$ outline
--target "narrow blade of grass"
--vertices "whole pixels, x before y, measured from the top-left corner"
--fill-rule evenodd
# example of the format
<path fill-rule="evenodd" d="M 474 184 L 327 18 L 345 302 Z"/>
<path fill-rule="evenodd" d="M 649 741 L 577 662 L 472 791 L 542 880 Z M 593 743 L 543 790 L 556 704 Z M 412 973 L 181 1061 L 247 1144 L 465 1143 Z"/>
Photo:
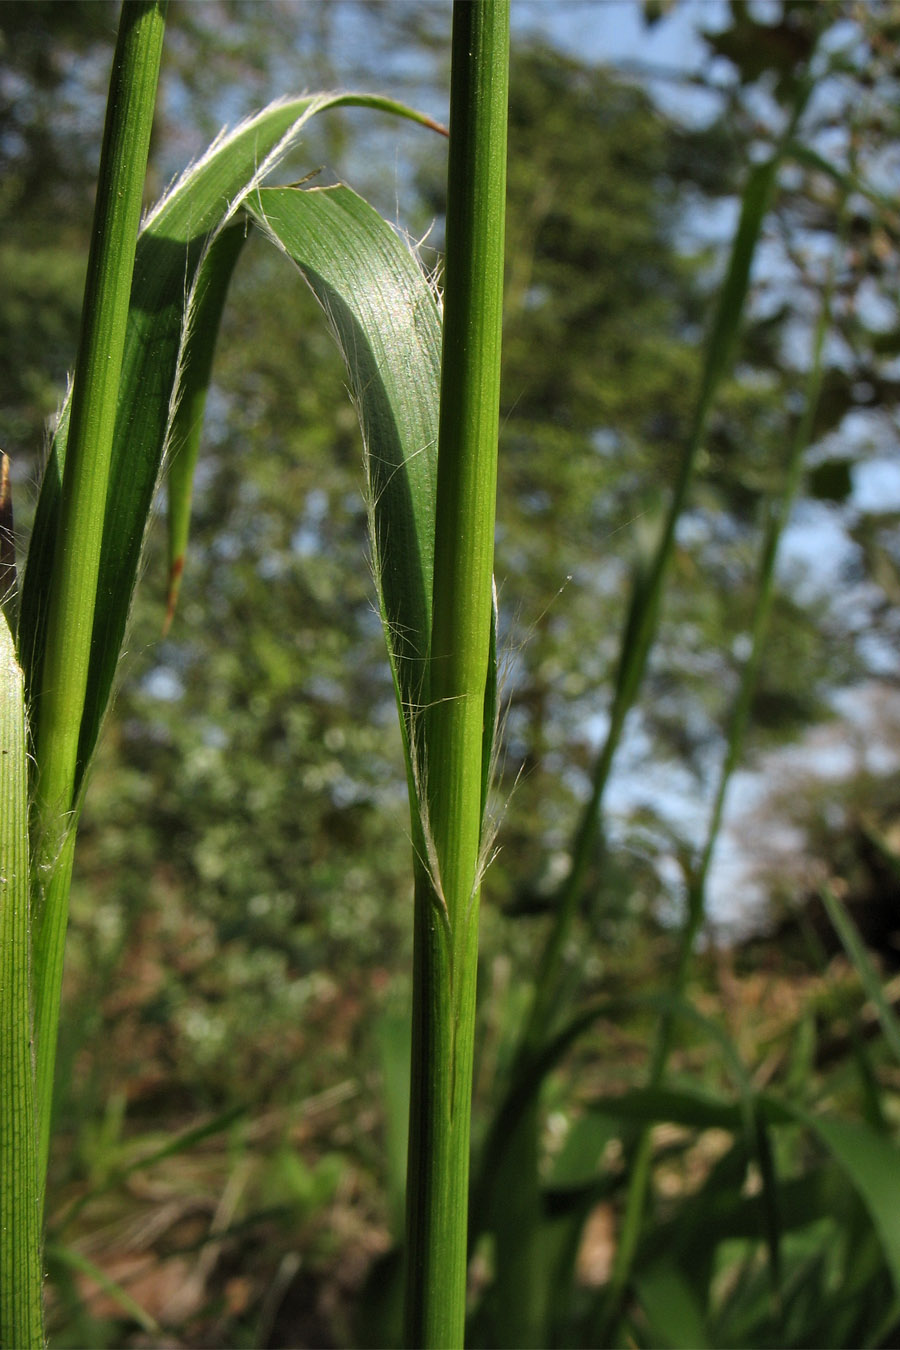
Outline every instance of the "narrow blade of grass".
<path fill-rule="evenodd" d="M 900 1296 L 900 1149 L 881 1133 L 861 1123 L 811 1115 L 783 1105 L 813 1131 L 845 1172 L 866 1207 L 879 1238 L 895 1290 Z"/>
<path fill-rule="evenodd" d="M 741 327 L 754 257 L 786 148 L 810 92 L 807 86 L 799 98 L 790 129 L 769 159 L 751 170 L 744 189 L 740 215 L 726 273 L 706 340 L 703 371 L 692 423 L 669 506 L 653 557 L 636 577 L 624 623 L 607 736 L 595 763 L 591 793 L 574 836 L 569 870 L 560 888 L 554 922 L 541 959 L 532 1010 L 526 1026 L 523 1045 L 542 1038 L 557 1001 L 561 956 L 580 901 L 583 884 L 597 836 L 603 797 L 627 717 L 636 699 L 656 632 L 663 590 L 674 549 L 677 525 L 687 502 L 697 460 L 704 442 L 709 414 L 722 381 L 729 370 Z"/>
<path fill-rule="evenodd" d="M 11 631 L 0 611 L 0 1346 L 32 1349 L 43 1345 L 40 1187 L 38 1181 L 38 1140 L 32 1043 L 30 896 L 27 751 L 23 674 L 16 660 Z"/>
<path fill-rule="evenodd" d="M 792 436 L 784 470 L 784 483 L 780 494 L 769 506 L 759 554 L 754 605 L 750 628 L 750 651 L 742 669 L 739 687 L 728 720 L 725 751 L 713 800 L 705 842 L 688 889 L 688 909 L 681 939 L 682 953 L 679 968 L 684 968 L 705 919 L 707 879 L 718 837 L 731 778 L 741 759 L 754 696 L 756 692 L 775 596 L 776 564 L 783 534 L 787 527 L 802 478 L 804 456 L 811 443 L 823 382 L 825 341 L 832 325 L 832 294 L 839 253 L 843 244 L 843 209 L 841 224 L 813 337 L 811 359 L 806 381 L 803 411 Z"/>
<path fill-rule="evenodd" d="M 116 1303 L 125 1315 L 133 1320 L 150 1336 L 160 1336 L 162 1329 L 154 1317 L 146 1311 L 122 1285 L 114 1280 L 92 1261 L 71 1247 L 58 1243 L 48 1244 L 47 1253 L 48 1260 L 56 1262 L 86 1276 Z"/>
<path fill-rule="evenodd" d="M 152 1167 L 167 1158 L 191 1151 L 200 1143 L 213 1136 L 226 1130 L 247 1113 L 247 1106 L 236 1105 L 200 1125 L 187 1129 L 159 1146 L 110 1172 L 100 1184 L 96 1184 L 72 1202 L 67 1210 L 55 1219 L 49 1235 L 58 1237 L 77 1216 L 100 1195 L 120 1185 L 136 1173 Z"/>
<path fill-rule="evenodd" d="M 886 1042 L 895 1058 L 900 1062 L 900 1021 L 885 997 L 880 979 L 852 920 L 830 886 L 825 885 L 820 888 L 820 894 L 827 913 L 849 959 L 855 967 L 867 996 L 876 1010 Z"/>
<path fill-rule="evenodd" d="M 168 632 L 176 608 L 184 570 L 189 532 L 192 492 L 213 358 L 223 310 L 234 267 L 244 245 L 247 231 L 240 225 L 225 228 L 212 241 L 199 266 L 194 292 L 192 318 L 186 329 L 180 360 L 180 377 L 168 441 L 167 502 L 169 582 L 163 633 Z"/>
<path fill-rule="evenodd" d="M 721 1099 L 699 1090 L 678 1089 L 657 1087 L 632 1090 L 620 1095 L 591 1099 L 590 1109 L 606 1116 L 649 1124 L 669 1122 L 700 1130 L 715 1129 L 738 1132 L 744 1124 L 744 1116 L 739 1103 Z"/>
<path fill-rule="evenodd" d="M 552 1024 L 561 998 L 563 953 L 580 904 L 584 882 L 599 832 L 603 798 L 628 715 L 637 698 L 656 633 L 665 582 L 674 552 L 677 525 L 686 505 L 714 400 L 731 364 L 741 328 L 754 258 L 782 163 L 813 86 L 808 78 L 800 87 L 789 126 L 768 160 L 751 169 L 744 188 L 741 211 L 724 279 L 706 341 L 702 375 L 693 420 L 659 540 L 649 565 L 636 576 L 624 625 L 607 736 L 595 764 L 591 793 L 574 836 L 568 871 L 559 890 L 555 918 L 539 964 L 532 1005 L 521 1040 L 520 1063 L 524 1063 Z M 650 1171 L 649 1140 L 638 1140 L 632 1175 L 632 1181 L 609 1292 L 609 1326 L 618 1317 L 619 1305 L 637 1245 Z M 669 1054 L 669 1024 L 665 1020 L 653 1051 L 650 1078 L 656 1084 Z M 683 990 L 691 943 L 682 950 L 672 986 L 678 995 Z"/>

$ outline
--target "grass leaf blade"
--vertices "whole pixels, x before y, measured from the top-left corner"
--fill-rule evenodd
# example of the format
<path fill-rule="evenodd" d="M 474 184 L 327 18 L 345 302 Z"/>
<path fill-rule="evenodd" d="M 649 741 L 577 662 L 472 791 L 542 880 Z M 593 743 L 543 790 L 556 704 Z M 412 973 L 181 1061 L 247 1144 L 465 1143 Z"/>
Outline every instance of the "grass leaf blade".
<path fill-rule="evenodd" d="M 895 1290 L 900 1296 L 900 1149 L 881 1133 L 862 1123 L 810 1115 L 785 1103 L 789 1110 L 815 1133 L 847 1175 L 863 1202 L 878 1234 Z"/>
<path fill-rule="evenodd" d="M 169 461 L 167 482 L 169 583 L 164 632 L 170 627 L 177 603 L 184 569 L 189 531 L 193 483 L 214 353 L 223 309 L 234 267 L 245 243 L 245 230 L 240 226 L 232 226 L 224 230 L 213 239 L 199 266 L 180 361 L 180 375 L 169 436 Z"/>
<path fill-rule="evenodd" d="M 855 967 L 867 996 L 876 1010 L 886 1042 L 894 1056 L 900 1062 L 900 1021 L 885 997 L 880 979 L 852 920 L 832 888 L 824 884 L 820 889 L 820 894 L 828 916 L 850 960 Z"/>
<path fill-rule="evenodd" d="M 373 559 L 397 695 L 406 732 L 408 767 L 413 771 L 416 714 L 428 703 L 428 647 L 431 619 L 440 347 L 440 318 L 437 303 L 411 251 L 371 207 L 347 187 L 304 189 L 264 188 L 248 200 L 248 212 L 294 262 L 323 307 L 346 363 L 351 388 L 362 426 L 369 483 Z"/>

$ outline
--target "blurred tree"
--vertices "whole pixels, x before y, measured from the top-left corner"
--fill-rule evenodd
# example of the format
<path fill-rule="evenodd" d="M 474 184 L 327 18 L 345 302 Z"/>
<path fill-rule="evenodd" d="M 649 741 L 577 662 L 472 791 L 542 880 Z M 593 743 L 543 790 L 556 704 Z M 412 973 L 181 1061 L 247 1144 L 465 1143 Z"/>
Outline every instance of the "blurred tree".
<path fill-rule="evenodd" d="M 101 0 L 78 0 L 74 3 L 38 0 L 34 3 L 0 6 L 0 275 L 0 344 L 9 357 L 0 365 L 0 443 L 13 452 L 41 448 L 36 434 L 55 407 L 72 361 L 78 322 L 95 171 L 99 156 L 103 89 L 115 34 L 115 13 Z"/>

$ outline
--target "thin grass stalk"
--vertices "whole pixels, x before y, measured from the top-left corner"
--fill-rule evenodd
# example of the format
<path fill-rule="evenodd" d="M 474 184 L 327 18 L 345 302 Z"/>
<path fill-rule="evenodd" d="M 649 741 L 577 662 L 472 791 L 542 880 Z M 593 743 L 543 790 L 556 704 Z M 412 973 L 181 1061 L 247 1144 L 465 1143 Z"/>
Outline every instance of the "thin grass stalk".
<path fill-rule="evenodd" d="M 813 339 L 812 359 L 806 383 L 804 410 L 791 442 L 782 492 L 768 513 L 758 564 L 754 608 L 751 621 L 751 645 L 728 721 L 725 751 L 712 804 L 705 841 L 688 887 L 687 909 L 679 943 L 671 996 L 675 1007 L 683 1000 L 697 939 L 705 920 L 708 875 L 721 826 L 729 784 L 742 756 L 752 702 L 755 693 L 775 596 L 775 570 L 779 546 L 800 486 L 804 454 L 811 441 L 824 373 L 823 348 L 831 322 L 831 305 L 835 268 L 833 260 Z M 652 1166 L 652 1140 L 648 1129 L 639 1135 L 633 1159 L 625 1210 L 608 1292 L 608 1305 L 602 1332 L 607 1334 L 616 1316 L 631 1272 L 641 1232 Z M 661 1019 L 651 1058 L 649 1084 L 651 1090 L 659 1087 L 664 1077 L 673 1045 L 674 1017 L 670 1012 Z"/>
<path fill-rule="evenodd" d="M 78 744 L 87 683 L 99 566 L 125 332 L 164 31 L 166 0 L 125 0 L 122 10 L 111 78 L 71 406 L 60 515 L 51 579 L 46 647 L 40 691 L 41 711 L 36 752 L 37 884 L 34 933 L 35 1019 L 40 1172 L 45 1173 L 49 1144 L 52 1090 L 73 845 Z"/>
<path fill-rule="evenodd" d="M 900 1062 L 900 1020 L 885 996 L 880 976 L 855 925 L 832 887 L 826 883 L 819 887 L 819 893 L 822 903 L 848 958 L 855 968 L 865 993 L 877 1015 L 885 1042 L 896 1059 Z"/>
<path fill-rule="evenodd" d="M 728 276 L 720 294 L 692 425 L 657 547 L 647 570 L 637 574 L 624 630 L 608 731 L 595 765 L 591 795 L 585 807 L 574 838 L 569 869 L 560 889 L 553 925 L 541 959 L 532 1007 L 523 1041 L 526 1052 L 540 1042 L 557 1003 L 563 950 L 580 902 L 585 879 L 599 831 L 602 801 L 627 718 L 639 691 L 656 631 L 663 590 L 674 550 L 676 527 L 685 507 L 715 394 L 730 364 L 760 225 L 770 202 L 782 150 L 749 176 Z M 798 107 L 790 133 L 801 111 Z"/>
<path fill-rule="evenodd" d="M 28 825 L 27 748 L 23 673 L 16 659 L 11 629 L 0 611 L 0 1348 L 34 1350 L 43 1345 L 41 1215 L 37 1160 L 37 1126 L 32 1045 L 30 933 L 30 875 Z"/>
<path fill-rule="evenodd" d="M 190 526 L 192 493 L 213 359 L 225 302 L 234 267 L 246 239 L 246 228 L 240 224 L 223 230 L 211 243 L 209 253 L 199 269 L 194 311 L 187 339 L 187 350 L 181 362 L 181 382 L 168 439 L 168 468 L 167 491 L 169 539 L 169 580 L 163 636 L 169 631 L 178 601 L 184 570 Z"/>
<path fill-rule="evenodd" d="M 623 633 L 607 736 L 595 763 L 590 797 L 583 810 L 573 839 L 569 868 L 557 893 L 554 921 L 540 961 L 532 1006 L 521 1043 L 521 1053 L 526 1056 L 539 1044 L 559 1002 L 562 955 L 580 903 L 585 880 L 600 829 L 602 802 L 626 722 L 639 692 L 655 636 L 666 578 L 674 551 L 676 528 L 687 502 L 699 453 L 705 440 L 707 421 L 722 381 L 728 372 L 737 341 L 758 236 L 774 191 L 778 170 L 789 148 L 815 85 L 809 74 L 800 82 L 788 125 L 770 159 L 751 170 L 744 192 L 741 215 L 707 343 L 699 394 L 686 446 L 656 549 L 647 567 L 642 566 L 636 574 Z"/>
<path fill-rule="evenodd" d="M 782 493 L 769 511 L 759 560 L 754 609 L 751 622 L 751 647 L 741 675 L 740 684 L 730 716 L 726 736 L 726 748 L 708 825 L 706 841 L 689 889 L 691 917 L 691 946 L 705 919 L 707 879 L 721 825 L 726 798 L 732 776 L 742 757 L 752 702 L 756 690 L 775 597 L 775 575 L 778 550 L 802 481 L 804 455 L 811 442 L 824 376 L 823 351 L 831 322 L 835 267 L 833 259 L 813 340 L 812 360 L 806 383 L 804 410 L 791 443 Z"/>
<path fill-rule="evenodd" d="M 425 811 L 430 862 L 418 867 L 415 930 L 412 1081 L 408 1178 L 406 1339 L 413 1346 L 461 1346 L 464 1341 L 469 1155 L 479 896 L 483 856 L 484 706 L 494 706 L 487 685 L 491 663 L 492 588 L 503 287 L 509 31 L 509 0 L 456 0 L 453 12 L 450 133 L 438 465 L 429 702 L 425 718 Z"/>

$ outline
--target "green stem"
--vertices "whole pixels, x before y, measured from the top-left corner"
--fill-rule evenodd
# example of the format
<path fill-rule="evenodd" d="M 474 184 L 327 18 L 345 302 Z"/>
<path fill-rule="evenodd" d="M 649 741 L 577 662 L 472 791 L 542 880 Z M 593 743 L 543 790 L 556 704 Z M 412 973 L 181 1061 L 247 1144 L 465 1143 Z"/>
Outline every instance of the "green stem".
<path fill-rule="evenodd" d="M 429 703 L 425 723 L 425 781 L 430 867 L 418 866 L 415 933 L 412 1090 L 408 1192 L 407 1341 L 416 1346 L 461 1346 L 464 1338 L 470 1117 L 480 876 L 482 862 L 484 719 L 487 680 L 493 677 L 491 653 L 493 543 L 496 491 L 504 239 L 509 0 L 456 0 L 453 13 L 450 134 L 441 391 Z"/>
<path fill-rule="evenodd" d="M 12 635 L 4 616 L 0 611 L 0 1347 L 36 1350 L 43 1345 L 40 1187 L 38 1181 L 30 977 L 28 792 L 27 788 L 28 766 L 24 703 L 24 677 L 15 657 Z"/>
<path fill-rule="evenodd" d="M 595 766 L 591 794 L 576 831 L 569 869 L 560 889 L 554 921 L 540 964 L 533 1003 L 523 1043 L 526 1051 L 539 1043 L 559 1001 L 562 954 L 578 909 L 590 860 L 599 832 L 602 801 L 629 712 L 637 698 L 655 636 L 664 586 L 674 551 L 677 526 L 686 504 L 715 393 L 728 369 L 737 339 L 756 243 L 771 197 L 786 138 L 771 159 L 751 173 L 743 199 L 742 212 L 728 270 L 707 345 L 700 390 L 691 429 L 661 533 L 647 571 L 636 574 L 624 629 L 609 728 Z"/>
<path fill-rule="evenodd" d="M 129 0 L 123 5 L 110 85 L 78 353 L 74 378 L 60 515 L 51 580 L 46 648 L 40 691 L 41 713 L 36 754 L 37 902 L 35 906 L 35 1021 L 41 1176 L 45 1173 L 49 1142 L 53 1076 L 67 912 L 78 744 L 86 691 L 112 446 L 133 268 L 164 31 L 165 0 Z"/>

